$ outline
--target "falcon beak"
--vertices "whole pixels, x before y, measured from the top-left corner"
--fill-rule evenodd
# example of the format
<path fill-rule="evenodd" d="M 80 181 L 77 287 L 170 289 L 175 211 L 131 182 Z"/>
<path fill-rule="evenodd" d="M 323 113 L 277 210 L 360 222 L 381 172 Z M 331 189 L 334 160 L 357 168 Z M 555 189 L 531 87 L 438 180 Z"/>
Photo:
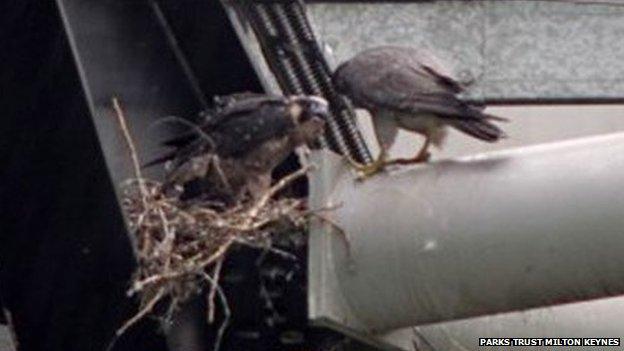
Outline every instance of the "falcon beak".
<path fill-rule="evenodd" d="M 292 115 L 293 121 L 298 127 L 298 135 L 299 140 L 309 145 L 314 142 L 323 134 L 326 122 L 329 117 L 330 110 L 328 102 L 323 98 L 315 96 L 295 96 L 290 99 L 292 101 L 290 114 Z"/>
<path fill-rule="evenodd" d="M 328 102 L 324 99 L 320 97 L 314 96 L 309 97 L 309 98 L 312 103 L 311 102 L 310 111 L 311 113 L 317 116 L 320 116 L 324 118 L 328 116 L 329 114 L 329 106 Z"/>

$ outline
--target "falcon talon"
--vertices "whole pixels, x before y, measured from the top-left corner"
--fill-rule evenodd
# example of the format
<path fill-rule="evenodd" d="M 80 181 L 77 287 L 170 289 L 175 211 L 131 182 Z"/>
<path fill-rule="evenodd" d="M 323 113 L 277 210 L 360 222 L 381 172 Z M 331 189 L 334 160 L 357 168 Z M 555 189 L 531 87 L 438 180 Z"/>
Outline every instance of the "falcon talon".
<path fill-rule="evenodd" d="M 378 173 L 382 172 L 387 164 L 384 158 L 379 157 L 379 159 L 370 164 L 360 166 L 356 168 L 358 174 L 356 178 L 357 181 L 363 181 L 373 176 Z"/>
<path fill-rule="evenodd" d="M 358 182 L 362 182 L 370 178 L 374 175 L 380 172 L 379 170 L 373 170 L 371 171 L 365 172 L 367 171 L 359 172 L 358 173 L 355 179 Z"/>
<path fill-rule="evenodd" d="M 387 162 L 388 165 L 406 165 L 413 164 L 426 163 L 430 160 L 431 156 L 431 153 L 427 152 L 425 154 L 412 158 L 404 158 L 394 159 Z"/>
<path fill-rule="evenodd" d="M 386 159 L 385 152 L 382 152 L 379 156 L 373 163 L 367 164 L 363 164 L 359 163 L 348 156 L 344 156 L 347 161 L 356 172 L 357 173 L 356 180 L 358 181 L 362 181 L 366 179 L 383 170 L 387 164 Z"/>

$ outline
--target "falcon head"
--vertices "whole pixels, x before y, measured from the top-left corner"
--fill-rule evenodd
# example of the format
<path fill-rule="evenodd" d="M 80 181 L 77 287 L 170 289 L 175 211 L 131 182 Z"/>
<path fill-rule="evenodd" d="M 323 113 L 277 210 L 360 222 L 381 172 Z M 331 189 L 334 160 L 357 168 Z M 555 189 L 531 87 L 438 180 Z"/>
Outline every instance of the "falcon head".
<path fill-rule="evenodd" d="M 293 137 L 295 144 L 310 144 L 320 137 L 324 130 L 325 120 L 329 114 L 329 106 L 327 101 L 322 98 L 314 96 L 293 96 L 288 98 L 288 109 L 290 117 L 295 125 Z"/>

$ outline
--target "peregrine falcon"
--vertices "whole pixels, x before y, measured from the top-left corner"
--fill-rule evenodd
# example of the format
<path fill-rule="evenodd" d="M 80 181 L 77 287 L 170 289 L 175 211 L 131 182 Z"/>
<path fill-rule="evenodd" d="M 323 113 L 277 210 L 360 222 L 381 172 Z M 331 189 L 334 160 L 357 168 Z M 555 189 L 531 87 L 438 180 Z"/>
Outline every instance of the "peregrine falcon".
<path fill-rule="evenodd" d="M 370 165 L 357 167 L 364 177 L 375 173 L 388 164 L 408 164 L 428 161 L 430 155 L 428 151 L 430 144 L 440 147 L 446 136 L 446 127 L 450 126 L 473 137 L 488 142 L 496 142 L 506 134 L 491 121 L 505 121 L 507 120 L 484 112 L 483 107 L 462 101 L 457 95 L 465 90 L 438 61 L 435 57 L 426 51 L 407 47 L 385 46 L 366 50 L 340 65 L 333 74 L 332 80 L 337 90 L 348 97 L 357 107 L 366 109 L 370 112 L 381 152 L 379 158 Z M 413 158 L 386 161 L 386 153 L 393 144 L 400 128 L 421 134 L 426 138 L 424 144 Z"/>
<path fill-rule="evenodd" d="M 165 142 L 164 145 L 175 148 L 172 152 L 148 163 L 147 166 L 169 161 L 165 185 L 181 185 L 184 190 L 182 197 L 189 198 L 201 195 L 203 198 L 216 199 L 228 203 L 239 201 L 246 195 L 256 198 L 264 193 L 270 187 L 272 170 L 299 146 L 312 143 L 323 133 L 324 121 L 328 113 L 328 104 L 324 99 L 313 96 L 293 96 L 287 97 L 250 93 L 244 93 L 215 98 L 215 107 L 206 113 L 201 124 L 187 133 Z"/>

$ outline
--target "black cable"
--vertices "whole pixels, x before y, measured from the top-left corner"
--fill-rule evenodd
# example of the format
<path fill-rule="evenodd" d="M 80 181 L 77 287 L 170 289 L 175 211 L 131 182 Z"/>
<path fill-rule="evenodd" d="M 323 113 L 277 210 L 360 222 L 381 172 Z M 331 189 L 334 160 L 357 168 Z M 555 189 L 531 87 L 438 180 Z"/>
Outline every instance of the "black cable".
<path fill-rule="evenodd" d="M 288 13 L 299 38 L 305 43 L 312 69 L 315 71 L 314 75 L 318 80 L 319 84 L 323 87 L 324 97 L 329 100 L 337 116 L 337 121 L 349 148 L 349 153 L 352 158 L 358 161 L 366 163 L 372 162 L 372 157 L 357 125 L 354 111 L 352 107 L 344 97 L 337 93 L 331 81 L 331 71 L 327 63 L 312 29 L 306 14 L 305 5 L 301 0 L 283 5 Z"/>
<path fill-rule="evenodd" d="M 284 93 L 289 94 L 310 94 L 324 97 L 330 104 L 332 113 L 327 122 L 328 126 L 322 145 L 342 154 L 348 155 L 354 160 L 365 163 L 371 162 L 372 158 L 357 125 L 353 109 L 341 95 L 337 93 L 331 82 L 331 72 L 313 33 L 305 12 L 305 7 L 302 2 L 288 2 L 255 3 L 241 2 L 236 4 L 255 32 L 266 60 Z"/>

